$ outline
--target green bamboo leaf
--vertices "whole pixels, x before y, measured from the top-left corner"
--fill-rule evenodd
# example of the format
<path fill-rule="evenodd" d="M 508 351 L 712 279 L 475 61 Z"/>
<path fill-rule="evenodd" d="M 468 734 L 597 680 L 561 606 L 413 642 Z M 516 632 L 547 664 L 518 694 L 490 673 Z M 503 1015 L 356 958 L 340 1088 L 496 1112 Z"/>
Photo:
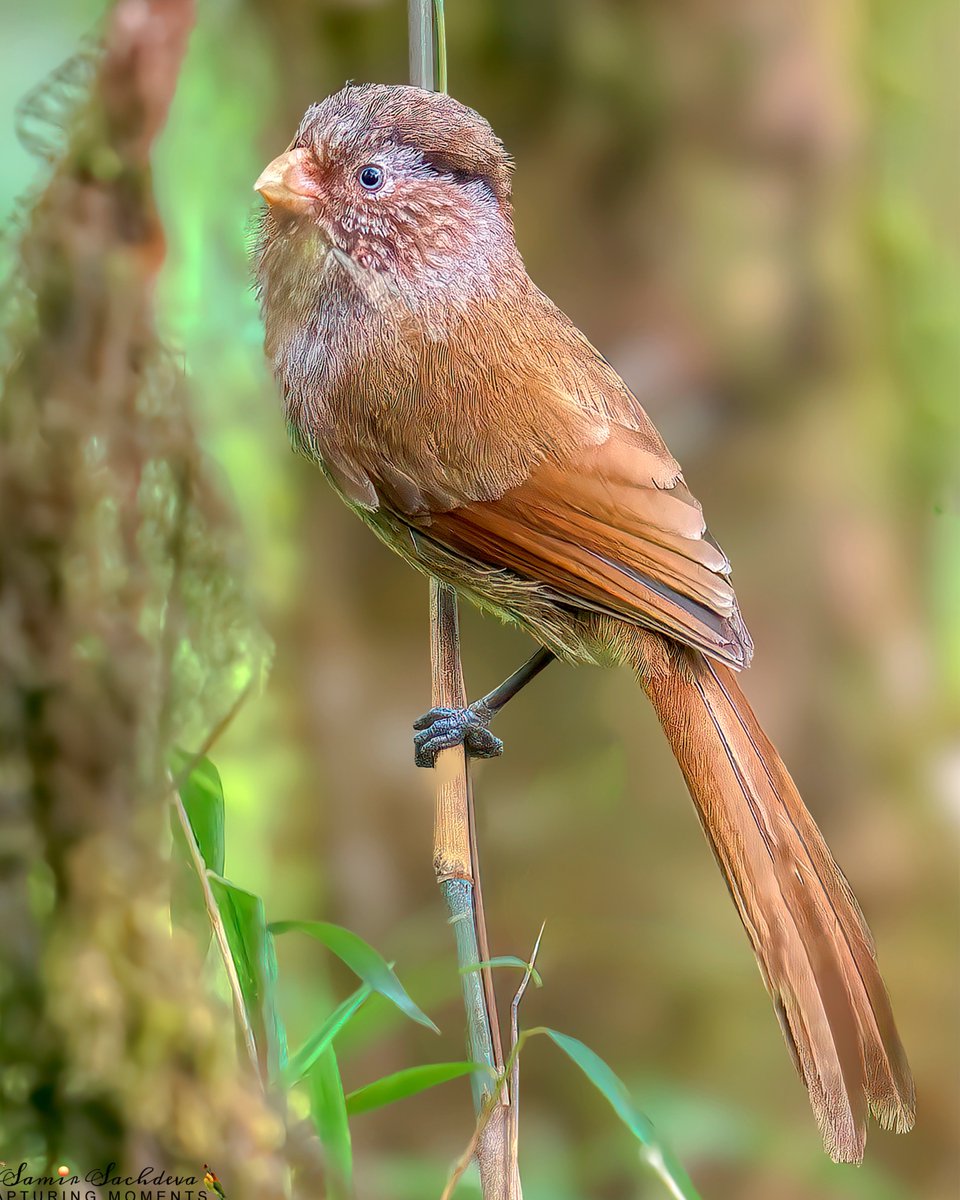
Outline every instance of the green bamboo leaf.
<path fill-rule="evenodd" d="M 417 1094 L 451 1080 L 476 1073 L 492 1074 L 489 1068 L 479 1063 L 462 1061 L 427 1064 L 413 1067 L 388 1075 L 354 1091 L 346 1097 L 346 1110 L 351 1116 L 390 1104 Z"/>
<path fill-rule="evenodd" d="M 458 970 L 461 975 L 477 972 L 486 968 L 514 967 L 526 972 L 529 968 L 529 963 L 516 956 L 507 955 L 505 956 L 497 956 L 493 958 L 464 966 Z M 542 977 L 534 967 L 530 972 L 532 980 L 537 988 L 542 987 Z"/>
<path fill-rule="evenodd" d="M 318 1029 L 311 1035 L 291 1059 L 282 1076 L 288 1087 L 292 1087 L 303 1078 L 322 1054 L 334 1043 L 334 1039 L 365 1001 L 373 995 L 373 990 L 370 985 L 365 983 L 338 1005 Z"/>
<path fill-rule="evenodd" d="M 641 1158 L 659 1177 L 675 1200 L 700 1200 L 699 1195 L 684 1169 L 669 1149 L 660 1141 L 652 1124 L 635 1106 L 625 1085 L 606 1063 L 593 1051 L 579 1040 L 549 1028 L 543 1028 L 537 1031 L 545 1034 L 566 1053 L 607 1100 L 621 1120 L 642 1145 Z"/>
<path fill-rule="evenodd" d="M 347 1110 L 341 1075 L 333 1046 L 328 1044 L 309 1071 L 308 1082 L 312 1120 L 325 1152 L 326 1194 L 329 1200 L 349 1200 L 352 1194 L 353 1157 Z"/>
<path fill-rule="evenodd" d="M 214 765 L 203 757 L 179 784 L 179 794 L 202 858 L 209 869 L 222 874 L 224 862 L 224 799 L 220 777 Z M 194 862 L 178 814 L 171 808 L 170 818 L 175 853 L 171 867 L 171 888 L 170 907 L 172 922 L 193 932 L 205 952 L 209 945 L 212 932 Z M 193 756 L 177 749 L 171 757 L 171 770 L 176 780 L 193 760 Z"/>
<path fill-rule="evenodd" d="M 203 859 L 208 869 L 221 876 L 224 868 L 224 798 L 221 780 L 216 767 L 208 758 L 204 757 L 195 763 L 187 778 L 180 783 L 178 790 Z M 176 749 L 172 754 L 171 765 L 175 780 L 193 759 L 193 756 Z"/>
<path fill-rule="evenodd" d="M 314 1033 L 292 1057 L 284 1072 L 284 1079 L 289 1087 L 303 1079 L 317 1061 L 332 1044 L 335 1038 L 368 998 L 373 994 L 373 989 L 365 983 L 338 1006 Z"/>
<path fill-rule="evenodd" d="M 208 870 L 208 878 L 222 918 L 249 1022 L 253 1031 L 261 1067 L 268 1079 L 274 1079 L 286 1062 L 286 1037 L 276 1004 L 277 961 L 272 936 L 266 926 L 262 898 L 237 886 L 219 875 Z"/>
<path fill-rule="evenodd" d="M 351 931 L 331 923 L 315 921 L 281 921 L 271 923 L 270 932 L 300 931 L 321 941 L 367 984 L 391 1002 L 412 1020 L 438 1033 L 439 1029 L 432 1021 L 411 999 L 390 965 L 369 943 Z"/>

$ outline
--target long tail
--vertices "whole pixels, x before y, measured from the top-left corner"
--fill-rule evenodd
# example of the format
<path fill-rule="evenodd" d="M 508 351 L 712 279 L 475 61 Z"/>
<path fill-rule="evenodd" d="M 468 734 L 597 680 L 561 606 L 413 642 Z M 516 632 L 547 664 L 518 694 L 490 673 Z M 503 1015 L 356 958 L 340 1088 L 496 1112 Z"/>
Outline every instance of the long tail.
<path fill-rule="evenodd" d="M 914 1085 L 876 962 L 872 939 L 856 900 L 774 747 L 763 733 L 731 670 L 693 653 L 671 670 L 641 677 L 681 767 L 704 828 L 748 934 L 794 1060 L 807 1087 L 827 1152 L 837 1161 L 859 1162 L 863 1157 L 868 1109 L 885 1128 L 910 1130 L 914 1119 Z"/>

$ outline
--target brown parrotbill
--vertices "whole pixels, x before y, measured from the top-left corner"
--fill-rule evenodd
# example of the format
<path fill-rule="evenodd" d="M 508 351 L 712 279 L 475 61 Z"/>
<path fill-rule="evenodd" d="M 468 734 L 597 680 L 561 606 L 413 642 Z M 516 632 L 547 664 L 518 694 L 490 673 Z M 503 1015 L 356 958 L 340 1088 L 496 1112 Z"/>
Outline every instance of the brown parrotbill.
<path fill-rule="evenodd" d="M 553 656 L 573 663 L 630 664 L 663 725 L 759 963 L 791 1053 L 805 1083 L 828 1151 L 836 1160 L 861 1160 L 868 1110 L 886 1127 L 909 1130 L 914 1116 L 913 1084 L 861 910 L 777 753 L 736 683 L 753 650 L 730 580 L 730 569 L 676 463 L 640 404 L 597 350 L 530 280 L 515 241 L 511 204 L 511 160 L 484 118 L 448 96 L 400 86 L 348 86 L 307 110 L 291 147 L 267 167 L 255 186 L 267 202 L 254 257 L 267 344 L 295 445 L 317 462 L 341 497 L 396 553 L 486 610 L 522 627 L 544 648 L 512 682 L 462 713 L 435 709 L 418 723 L 417 760 L 428 766 L 439 748 L 462 740 L 472 754 L 496 754 L 500 744 L 485 726 L 494 711 Z"/>

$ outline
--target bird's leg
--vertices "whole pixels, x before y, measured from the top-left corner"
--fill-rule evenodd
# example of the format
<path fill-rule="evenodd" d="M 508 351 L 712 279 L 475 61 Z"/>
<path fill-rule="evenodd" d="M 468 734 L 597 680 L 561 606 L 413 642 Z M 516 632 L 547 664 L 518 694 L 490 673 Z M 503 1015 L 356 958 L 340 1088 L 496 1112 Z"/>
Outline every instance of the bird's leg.
<path fill-rule="evenodd" d="M 502 753 L 503 743 L 488 730 L 489 723 L 511 698 L 519 692 L 557 656 L 551 651 L 542 647 L 505 681 L 481 699 L 464 709 L 435 707 L 414 722 L 415 763 L 421 767 L 433 767 L 439 750 L 462 744 L 469 756 L 481 758 L 495 757 Z"/>

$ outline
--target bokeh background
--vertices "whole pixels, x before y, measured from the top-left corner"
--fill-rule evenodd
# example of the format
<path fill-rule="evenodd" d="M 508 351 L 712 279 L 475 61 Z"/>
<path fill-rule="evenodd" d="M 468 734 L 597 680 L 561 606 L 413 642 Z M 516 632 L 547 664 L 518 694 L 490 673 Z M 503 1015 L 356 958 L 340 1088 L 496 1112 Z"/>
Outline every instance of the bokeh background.
<path fill-rule="evenodd" d="M 949 1 L 643 1 L 449 3 L 450 91 L 488 116 L 516 158 L 516 231 L 531 274 L 610 358 L 659 424 L 729 556 L 758 652 L 745 686 L 857 891 L 870 921 L 918 1084 L 918 1125 L 908 1138 L 873 1131 L 861 1170 L 827 1161 L 749 951 L 663 738 L 629 674 L 554 667 L 499 719 L 506 756 L 475 771 L 492 951 L 525 955 L 544 919 L 543 990 L 528 996 L 524 1019 L 579 1035 L 610 1062 L 713 1200 L 948 1200 L 960 1186 L 958 915 L 960 522 L 957 503 L 958 315 L 958 9 Z M 462 1054 L 462 1020 L 451 940 L 431 873 L 431 778 L 413 769 L 409 724 L 429 703 L 426 588 L 339 506 L 316 470 L 291 455 L 263 353 L 245 250 L 256 174 L 287 143 L 305 105 L 352 80 L 404 81 L 407 17 L 401 0 L 205 0 L 156 166 L 169 246 L 160 322 L 191 376 L 198 428 L 242 519 L 248 585 L 275 650 L 270 676 L 214 750 L 227 795 L 227 874 L 264 897 L 269 918 L 325 918 L 351 927 L 379 947 L 444 1030 L 439 1041 L 373 1003 L 339 1043 L 348 1087 L 406 1065 Z M 523 1062 L 522 1166 L 527 1200 L 615 1199 L 660 1194 L 638 1172 L 632 1143 L 601 1100 L 559 1057 L 534 1042 Z M 466 1087 L 457 1085 L 353 1122 L 359 1197 L 384 1200 L 434 1197 L 473 1127 Z M 14 134 L 16 103 L 93 29 L 102 7 L 93 0 L 3 3 L 5 65 L 0 81 L 0 197 L 7 212 L 36 169 Z M 315 1025 L 317 1007 L 352 987 L 311 943 L 280 939 L 281 1002 L 294 1042 Z M 522 636 L 463 612 L 464 663 L 471 694 L 486 692 L 530 652 Z"/>

